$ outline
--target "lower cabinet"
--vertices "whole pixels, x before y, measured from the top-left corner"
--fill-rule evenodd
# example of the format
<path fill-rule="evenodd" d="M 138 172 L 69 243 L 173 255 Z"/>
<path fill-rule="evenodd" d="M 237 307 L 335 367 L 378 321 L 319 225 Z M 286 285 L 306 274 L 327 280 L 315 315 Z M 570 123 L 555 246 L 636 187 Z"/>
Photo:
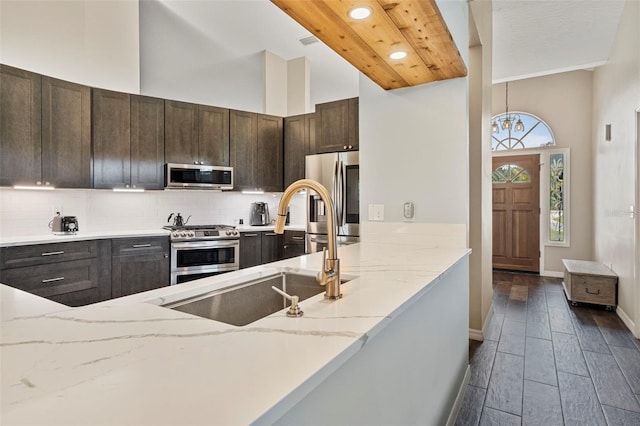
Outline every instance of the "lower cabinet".
<path fill-rule="evenodd" d="M 241 233 L 240 244 L 240 267 L 241 269 L 259 265 L 276 261 L 280 259 L 282 242 L 282 236 L 273 232 L 250 232 L 248 233 Z"/>
<path fill-rule="evenodd" d="M 69 306 L 80 306 L 101 301 L 110 298 L 110 283 L 109 272 L 104 269 L 103 264 L 108 263 L 109 241 L 80 241 L 76 242 L 10 247 L 0 249 L 2 261 L 0 265 L 0 279 L 2 283 Z"/>
<path fill-rule="evenodd" d="M 284 241 L 282 249 L 282 253 L 281 258 L 286 259 L 300 256 L 305 254 L 305 231 L 285 231 L 284 236 Z"/>
<path fill-rule="evenodd" d="M 240 244 L 240 267 L 241 269 L 272 262 L 305 254 L 304 245 L 305 231 L 285 231 L 284 235 L 277 234 L 274 232 L 264 231 L 262 232 L 247 232 L 241 233 Z"/>
<path fill-rule="evenodd" d="M 148 238 L 125 238 L 112 240 L 111 279 L 112 297 L 115 298 L 167 286 L 170 284 L 170 261 L 169 257 L 170 247 L 168 237 L 152 237 Z"/>

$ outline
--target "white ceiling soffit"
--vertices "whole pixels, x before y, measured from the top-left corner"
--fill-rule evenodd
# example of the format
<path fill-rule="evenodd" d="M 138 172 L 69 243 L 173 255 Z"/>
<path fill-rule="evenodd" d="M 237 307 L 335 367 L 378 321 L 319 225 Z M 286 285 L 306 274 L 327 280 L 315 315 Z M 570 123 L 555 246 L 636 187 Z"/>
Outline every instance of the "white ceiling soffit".
<path fill-rule="evenodd" d="M 493 0 L 493 82 L 495 83 L 580 69 L 586 69 L 604 64 L 608 59 L 617 31 L 625 1 L 621 0 Z"/>

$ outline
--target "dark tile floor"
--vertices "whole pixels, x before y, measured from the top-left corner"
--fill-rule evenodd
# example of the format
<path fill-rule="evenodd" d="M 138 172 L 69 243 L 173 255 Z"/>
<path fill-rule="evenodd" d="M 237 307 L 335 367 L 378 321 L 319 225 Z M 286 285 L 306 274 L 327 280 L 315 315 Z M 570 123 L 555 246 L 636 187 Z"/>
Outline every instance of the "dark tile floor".
<path fill-rule="evenodd" d="M 607 312 L 604 307 L 580 305 L 574 308 L 568 303 L 562 290 L 561 279 L 541 277 L 536 275 L 494 271 L 493 316 L 488 326 L 484 342 L 470 341 L 471 378 L 455 425 L 610 425 L 640 425 L 640 341 L 635 338 L 614 312 Z"/>

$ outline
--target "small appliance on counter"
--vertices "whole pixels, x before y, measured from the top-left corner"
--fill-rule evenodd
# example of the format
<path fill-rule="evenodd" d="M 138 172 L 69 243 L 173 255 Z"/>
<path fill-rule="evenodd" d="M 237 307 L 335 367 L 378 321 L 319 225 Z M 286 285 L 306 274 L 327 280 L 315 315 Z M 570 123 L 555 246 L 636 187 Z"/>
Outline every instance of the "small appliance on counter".
<path fill-rule="evenodd" d="M 66 216 L 62 217 L 58 211 L 55 217 L 50 221 L 48 225 L 54 234 L 59 235 L 75 234 L 79 230 L 77 217 L 73 216 Z"/>
<path fill-rule="evenodd" d="M 251 204 L 250 217 L 250 226 L 262 226 L 270 224 L 268 204 L 264 202 L 255 202 Z"/>

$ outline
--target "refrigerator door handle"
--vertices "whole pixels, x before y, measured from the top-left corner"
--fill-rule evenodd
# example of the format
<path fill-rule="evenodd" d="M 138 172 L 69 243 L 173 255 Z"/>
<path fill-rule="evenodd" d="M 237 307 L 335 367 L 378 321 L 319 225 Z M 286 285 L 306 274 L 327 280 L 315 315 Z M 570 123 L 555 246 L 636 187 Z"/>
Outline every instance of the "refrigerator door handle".
<path fill-rule="evenodd" d="M 339 190 L 339 206 L 338 223 L 340 227 L 345 225 L 345 207 L 346 203 L 345 194 L 346 193 L 345 186 L 346 186 L 344 170 L 344 165 L 342 161 L 340 161 L 339 168 L 338 180 Z"/>

